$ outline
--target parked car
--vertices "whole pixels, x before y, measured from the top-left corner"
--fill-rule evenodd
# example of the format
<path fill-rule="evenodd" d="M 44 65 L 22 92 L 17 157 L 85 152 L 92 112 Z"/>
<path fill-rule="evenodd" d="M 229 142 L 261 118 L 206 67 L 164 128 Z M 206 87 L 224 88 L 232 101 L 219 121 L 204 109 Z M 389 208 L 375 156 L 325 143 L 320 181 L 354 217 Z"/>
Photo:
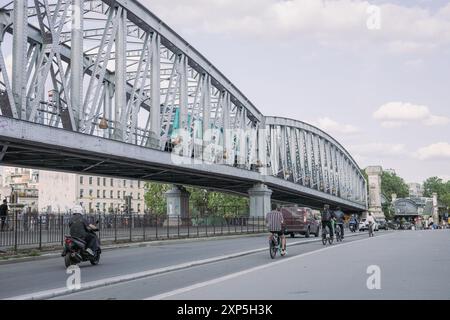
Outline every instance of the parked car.
<path fill-rule="evenodd" d="M 313 233 L 317 238 L 320 233 L 320 225 L 317 220 L 317 217 L 313 213 L 311 208 L 303 207 L 299 207 L 293 206 L 291 207 L 283 207 L 281 210 L 285 223 L 286 229 L 285 234 L 289 234 L 292 238 L 297 234 L 303 235 L 308 238 Z"/>
<path fill-rule="evenodd" d="M 359 231 L 367 231 L 368 229 L 368 223 L 367 223 L 365 218 L 361 220 L 359 224 Z M 378 231 L 379 230 L 379 226 L 377 222 L 377 220 L 375 220 L 374 229 L 374 231 Z"/>
<path fill-rule="evenodd" d="M 399 224 L 398 222 L 392 220 L 388 220 L 390 221 L 387 221 L 387 227 L 390 229 L 394 230 L 398 230 L 400 225 Z"/>
<path fill-rule="evenodd" d="M 381 218 L 379 219 L 376 220 L 376 221 L 378 225 L 378 229 L 388 230 L 388 225 L 385 219 Z"/>

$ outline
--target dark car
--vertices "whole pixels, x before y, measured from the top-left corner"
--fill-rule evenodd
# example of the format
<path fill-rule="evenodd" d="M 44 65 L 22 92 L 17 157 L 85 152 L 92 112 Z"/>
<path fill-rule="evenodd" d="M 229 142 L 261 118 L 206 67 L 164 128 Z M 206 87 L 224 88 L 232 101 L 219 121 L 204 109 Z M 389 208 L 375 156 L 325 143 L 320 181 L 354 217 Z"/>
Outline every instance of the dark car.
<path fill-rule="evenodd" d="M 286 229 L 285 234 L 290 234 L 291 237 L 295 237 L 295 234 L 299 234 L 308 237 L 313 233 L 317 238 L 320 233 L 320 226 L 313 213 L 311 208 L 303 207 L 298 207 L 295 206 L 291 207 L 283 207 L 281 210 L 285 224 Z"/>
<path fill-rule="evenodd" d="M 376 220 L 378 224 L 378 229 L 388 230 L 388 224 L 386 220 L 382 218 Z"/>
<path fill-rule="evenodd" d="M 398 230 L 400 227 L 400 223 L 396 222 L 398 221 L 393 221 L 391 220 L 387 222 L 387 226 L 389 229 Z"/>

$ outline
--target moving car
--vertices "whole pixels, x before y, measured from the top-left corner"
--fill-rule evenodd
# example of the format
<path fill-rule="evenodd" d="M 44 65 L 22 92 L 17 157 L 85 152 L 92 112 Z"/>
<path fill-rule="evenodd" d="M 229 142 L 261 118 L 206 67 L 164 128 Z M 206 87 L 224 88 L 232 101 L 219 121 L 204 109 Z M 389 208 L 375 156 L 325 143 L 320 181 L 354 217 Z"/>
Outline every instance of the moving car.
<path fill-rule="evenodd" d="M 297 234 L 303 235 L 309 238 L 312 233 L 316 237 L 318 237 L 320 233 L 320 225 L 317 220 L 317 218 L 313 212 L 311 208 L 303 207 L 291 206 L 289 207 L 283 207 L 281 210 L 285 224 L 286 229 L 285 234 L 289 234 L 292 238 Z"/>

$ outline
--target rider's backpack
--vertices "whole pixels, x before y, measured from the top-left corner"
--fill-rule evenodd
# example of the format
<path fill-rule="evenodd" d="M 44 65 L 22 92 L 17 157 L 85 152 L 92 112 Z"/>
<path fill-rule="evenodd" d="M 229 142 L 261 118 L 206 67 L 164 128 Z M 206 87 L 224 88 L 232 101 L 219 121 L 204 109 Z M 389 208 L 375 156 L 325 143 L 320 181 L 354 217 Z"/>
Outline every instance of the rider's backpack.
<path fill-rule="evenodd" d="M 331 211 L 329 210 L 325 210 L 322 214 L 322 221 L 330 221 L 332 217 L 331 216 Z"/>

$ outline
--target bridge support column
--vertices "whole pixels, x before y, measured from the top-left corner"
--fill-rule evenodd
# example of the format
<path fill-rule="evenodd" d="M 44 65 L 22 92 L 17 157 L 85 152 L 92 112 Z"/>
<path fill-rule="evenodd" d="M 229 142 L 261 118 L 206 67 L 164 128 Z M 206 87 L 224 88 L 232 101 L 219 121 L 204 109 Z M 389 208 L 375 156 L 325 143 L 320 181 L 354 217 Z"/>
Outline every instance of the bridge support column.
<path fill-rule="evenodd" d="M 248 191 L 249 196 L 250 200 L 250 217 L 265 217 L 267 213 L 271 210 L 271 196 L 272 192 L 265 184 L 258 183 Z"/>
<path fill-rule="evenodd" d="M 365 169 L 368 176 L 369 190 L 369 210 L 375 218 L 385 218 L 381 205 L 381 175 L 383 171 L 381 166 L 370 166 Z"/>
<path fill-rule="evenodd" d="M 167 212 L 168 218 L 164 224 L 166 227 L 168 223 L 170 226 L 178 226 L 178 222 L 181 225 L 188 223 L 187 219 L 189 216 L 189 201 L 190 193 L 183 187 L 179 185 L 174 185 L 174 187 L 170 190 L 165 193 L 167 204 Z M 178 216 L 180 216 L 180 220 L 178 220 Z"/>

